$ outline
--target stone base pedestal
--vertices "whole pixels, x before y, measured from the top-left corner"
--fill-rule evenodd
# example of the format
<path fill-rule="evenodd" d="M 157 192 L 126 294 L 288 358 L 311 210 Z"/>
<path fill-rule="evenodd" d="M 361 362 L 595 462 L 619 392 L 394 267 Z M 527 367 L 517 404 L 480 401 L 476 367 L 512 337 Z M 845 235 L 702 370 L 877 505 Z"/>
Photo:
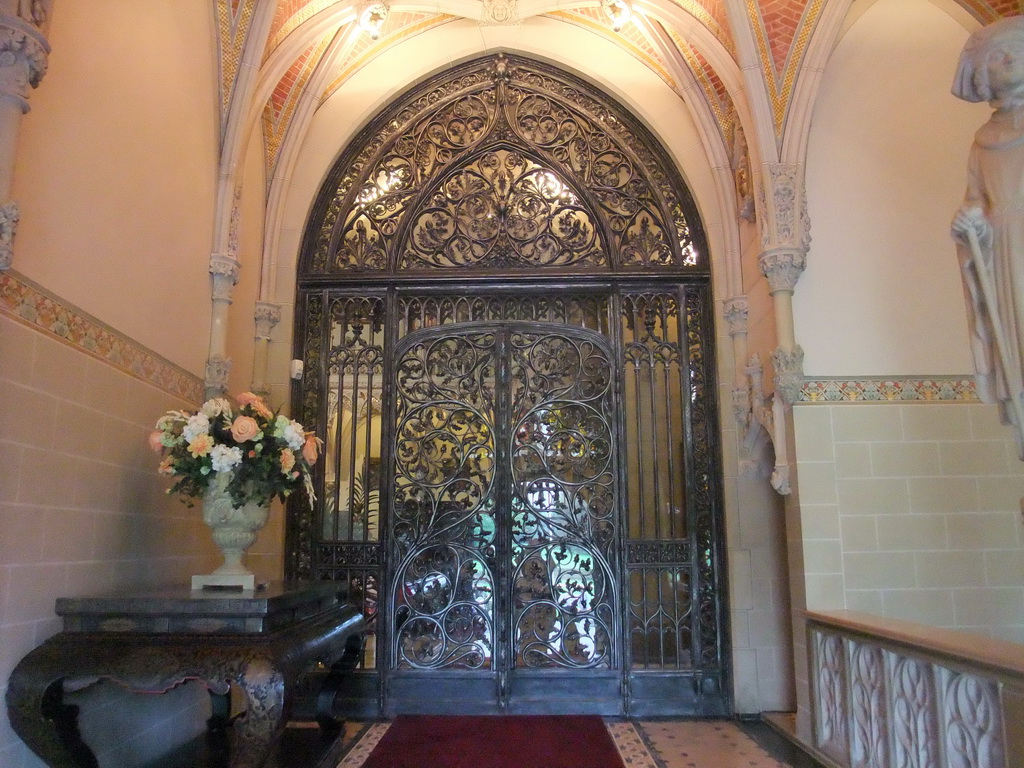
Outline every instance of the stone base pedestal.
<path fill-rule="evenodd" d="M 223 574 L 214 573 L 206 575 L 192 575 L 191 590 L 201 590 L 206 588 L 217 589 L 255 590 L 256 586 L 254 573 L 245 573 Z"/>

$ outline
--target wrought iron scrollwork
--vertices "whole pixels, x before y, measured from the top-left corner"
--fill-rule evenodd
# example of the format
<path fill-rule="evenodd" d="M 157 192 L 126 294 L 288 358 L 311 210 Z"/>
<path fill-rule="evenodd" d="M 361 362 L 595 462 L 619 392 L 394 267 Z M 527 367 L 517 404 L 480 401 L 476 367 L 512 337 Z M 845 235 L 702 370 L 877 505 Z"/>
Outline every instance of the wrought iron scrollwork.
<path fill-rule="evenodd" d="M 616 625 L 617 601 L 614 574 L 618 506 L 611 393 L 613 371 L 606 352 L 592 342 L 567 335 L 512 333 L 511 366 L 513 429 L 511 448 L 512 514 L 513 624 L 517 665 L 528 667 L 611 667 Z"/>
<path fill-rule="evenodd" d="M 393 589 L 395 650 L 397 667 L 430 668 L 479 668 L 491 666 L 494 649 L 494 482 L 495 450 L 492 419 L 495 403 L 495 336 L 490 332 L 416 344 L 401 357 L 396 368 L 398 413 L 394 455 L 395 463 L 391 525 L 391 540 L 397 565 Z"/>
<path fill-rule="evenodd" d="M 391 533 L 397 565 L 394 586 L 394 653 L 398 667 L 488 669 L 497 655 L 523 667 L 610 667 L 615 644 L 617 591 L 614 575 L 617 517 L 615 451 L 611 422 L 613 369 L 607 352 L 589 338 L 564 333 L 522 332 L 495 325 L 495 331 L 430 332 L 424 341 L 411 341 L 395 365 L 398 400 Z M 510 613 L 512 653 L 502 654 L 494 647 L 505 612 Z M 507 468 L 499 464 L 497 415 L 504 408 L 511 410 L 498 421 L 507 425 Z M 502 496 L 499 487 L 510 488 L 510 499 Z M 509 592 L 496 594 L 502 584 L 509 584 Z"/>
<path fill-rule="evenodd" d="M 528 59 L 503 55 L 481 59 L 454 71 L 448 81 L 412 92 L 403 104 L 377 125 L 376 133 L 358 154 L 342 156 L 331 177 L 335 180 L 317 205 L 303 254 L 308 270 L 323 274 L 477 268 L 496 269 L 523 266 L 546 269 L 639 270 L 700 267 L 704 248 L 691 195 L 678 178 L 666 174 L 654 140 L 619 107 L 586 92 L 582 84 Z"/>
<path fill-rule="evenodd" d="M 565 266 L 583 263 L 599 266 L 606 263 L 606 250 L 591 215 L 567 181 L 519 152 L 499 149 L 486 152 L 471 164 L 447 176 L 417 214 L 399 266 L 403 269 L 427 266 L 440 268 L 485 266 Z"/>
<path fill-rule="evenodd" d="M 497 55 L 462 64 L 394 100 L 334 166 L 313 208 L 300 252 L 298 344 L 307 367 L 293 405 L 305 423 L 327 425 L 316 513 L 290 510 L 287 546 L 289 576 L 346 581 L 368 615 L 381 612 L 379 647 L 374 645 L 381 700 L 431 692 L 432 680 L 476 698 L 492 679 L 499 707 L 512 706 L 519 684 L 550 678 L 604 685 L 614 676 L 581 670 L 622 671 L 622 705 L 659 689 L 666 674 L 702 698 L 695 712 L 728 711 L 722 603 L 710 287 L 706 242 L 691 194 L 656 141 L 626 110 L 576 77 L 524 57 Z"/>

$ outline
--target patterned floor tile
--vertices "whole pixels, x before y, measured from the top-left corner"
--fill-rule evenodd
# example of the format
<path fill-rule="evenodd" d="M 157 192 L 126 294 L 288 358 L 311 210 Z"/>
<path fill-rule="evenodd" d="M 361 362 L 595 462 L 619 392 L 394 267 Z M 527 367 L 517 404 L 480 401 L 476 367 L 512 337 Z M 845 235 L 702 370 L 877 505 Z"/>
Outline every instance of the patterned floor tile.
<path fill-rule="evenodd" d="M 789 764 L 775 759 L 745 734 L 735 723 L 728 721 L 665 720 L 661 721 L 640 721 L 636 723 L 646 743 L 653 753 L 659 768 L 790 768 Z"/>
<path fill-rule="evenodd" d="M 390 722 L 383 722 L 369 725 L 353 735 L 355 742 L 339 764 L 337 768 L 357 768 L 363 764 L 376 745 L 387 731 L 390 726 Z"/>

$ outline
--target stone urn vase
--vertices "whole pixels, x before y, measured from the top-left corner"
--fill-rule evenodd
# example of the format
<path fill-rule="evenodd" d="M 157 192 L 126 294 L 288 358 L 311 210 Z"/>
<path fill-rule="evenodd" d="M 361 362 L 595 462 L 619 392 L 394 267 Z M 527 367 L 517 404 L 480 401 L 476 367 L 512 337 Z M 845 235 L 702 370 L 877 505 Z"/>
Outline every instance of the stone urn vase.
<path fill-rule="evenodd" d="M 248 503 L 236 508 L 226 487 L 232 478 L 231 473 L 215 473 L 202 500 L 203 521 L 212 530 L 212 539 L 223 555 L 225 563 L 211 574 L 192 576 L 192 589 L 213 588 L 226 588 L 255 589 L 255 576 L 242 562 L 245 551 L 255 542 L 258 532 L 267 522 L 269 515 L 269 504 Z"/>

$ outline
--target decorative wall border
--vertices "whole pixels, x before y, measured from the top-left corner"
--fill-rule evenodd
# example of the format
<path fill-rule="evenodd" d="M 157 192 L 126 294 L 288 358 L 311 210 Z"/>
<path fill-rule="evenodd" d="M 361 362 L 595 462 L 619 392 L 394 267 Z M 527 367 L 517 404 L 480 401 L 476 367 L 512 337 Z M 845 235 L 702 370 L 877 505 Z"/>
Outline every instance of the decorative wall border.
<path fill-rule="evenodd" d="M 0 272 L 0 314 L 53 337 L 138 379 L 192 403 L 202 403 L 204 391 L 204 380 L 189 372 L 13 271 Z"/>
<path fill-rule="evenodd" d="M 808 379 L 803 382 L 798 400 L 799 403 L 874 402 L 980 402 L 976 392 L 974 379 L 950 376 L 912 379 L 874 378 L 855 379 L 837 378 Z"/>

